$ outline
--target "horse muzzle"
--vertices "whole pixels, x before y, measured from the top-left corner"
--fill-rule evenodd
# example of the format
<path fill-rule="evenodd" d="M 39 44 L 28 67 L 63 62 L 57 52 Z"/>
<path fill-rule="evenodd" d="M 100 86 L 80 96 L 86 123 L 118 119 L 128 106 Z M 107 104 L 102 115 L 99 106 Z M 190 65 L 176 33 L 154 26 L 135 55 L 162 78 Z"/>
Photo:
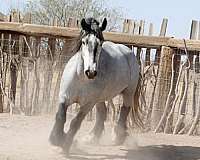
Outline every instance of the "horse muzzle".
<path fill-rule="evenodd" d="M 97 71 L 93 70 L 95 71 L 87 70 L 86 69 L 85 74 L 88 78 L 89 79 L 94 79 L 96 76 L 97 75 Z"/>

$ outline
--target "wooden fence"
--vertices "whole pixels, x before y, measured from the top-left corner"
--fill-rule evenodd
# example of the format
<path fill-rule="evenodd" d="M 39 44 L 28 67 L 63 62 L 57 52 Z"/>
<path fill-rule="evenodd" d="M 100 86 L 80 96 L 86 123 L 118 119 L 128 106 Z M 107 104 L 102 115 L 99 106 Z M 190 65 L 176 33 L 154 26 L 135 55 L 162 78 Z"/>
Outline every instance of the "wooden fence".
<path fill-rule="evenodd" d="M 170 37 L 166 37 L 167 25 L 168 19 L 163 19 L 159 35 L 153 37 L 153 24 L 149 25 L 148 35 L 144 35 L 145 21 L 124 20 L 123 29 L 123 33 L 111 32 L 104 32 L 105 39 L 118 43 L 125 44 L 134 50 L 140 63 L 144 78 L 144 93 L 145 99 L 141 100 L 144 112 L 143 117 L 146 130 L 150 129 L 156 132 L 161 132 L 179 134 L 187 133 L 188 134 L 199 134 L 199 123 L 200 111 L 199 92 L 200 82 L 199 72 L 200 66 L 199 62 L 200 42 L 198 39 L 198 21 L 192 21 L 190 38 L 186 40 Z M 68 23 L 68 27 L 57 27 L 56 21 L 52 26 L 46 26 L 31 24 L 31 16 L 26 16 L 22 23 L 19 16 L 15 11 L 9 18 L 9 22 L 0 22 L 0 70 L 1 74 L 0 85 L 0 112 L 20 113 L 27 115 L 34 115 L 55 112 L 56 108 L 57 97 L 59 90 L 60 79 L 64 66 L 71 56 L 70 47 L 76 42 L 76 38 L 79 34 L 79 30 L 77 26 L 77 21 L 70 19 Z M 119 97 L 113 100 L 115 105 L 114 109 L 118 110 L 121 101 Z M 112 101 L 107 104 L 112 106 Z M 91 113 L 89 118 L 94 117 Z"/>

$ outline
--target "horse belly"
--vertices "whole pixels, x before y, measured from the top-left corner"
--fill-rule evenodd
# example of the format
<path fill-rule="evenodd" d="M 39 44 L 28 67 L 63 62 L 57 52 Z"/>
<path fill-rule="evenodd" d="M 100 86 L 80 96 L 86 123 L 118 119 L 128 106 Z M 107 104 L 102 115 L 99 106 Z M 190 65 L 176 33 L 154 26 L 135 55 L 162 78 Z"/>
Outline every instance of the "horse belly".
<path fill-rule="evenodd" d="M 122 73 L 120 74 L 114 74 L 111 76 L 110 77 L 106 83 L 105 87 L 100 97 L 100 100 L 108 100 L 112 98 L 121 93 L 124 89 L 128 87 L 128 78 L 127 73 Z"/>

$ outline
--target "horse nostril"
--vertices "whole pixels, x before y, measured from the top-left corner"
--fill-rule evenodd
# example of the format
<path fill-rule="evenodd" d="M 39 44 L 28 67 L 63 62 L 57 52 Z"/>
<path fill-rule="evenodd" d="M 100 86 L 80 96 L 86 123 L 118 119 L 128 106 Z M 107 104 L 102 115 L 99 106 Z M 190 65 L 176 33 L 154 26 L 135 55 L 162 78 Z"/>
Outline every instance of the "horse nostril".
<path fill-rule="evenodd" d="M 89 79 L 93 79 L 97 74 L 97 71 L 93 71 L 87 70 L 86 69 L 85 74 Z"/>
<path fill-rule="evenodd" d="M 89 75 L 89 70 L 86 70 L 85 73 L 88 77 Z"/>
<path fill-rule="evenodd" d="M 94 78 L 97 74 L 97 71 L 94 71 Z"/>

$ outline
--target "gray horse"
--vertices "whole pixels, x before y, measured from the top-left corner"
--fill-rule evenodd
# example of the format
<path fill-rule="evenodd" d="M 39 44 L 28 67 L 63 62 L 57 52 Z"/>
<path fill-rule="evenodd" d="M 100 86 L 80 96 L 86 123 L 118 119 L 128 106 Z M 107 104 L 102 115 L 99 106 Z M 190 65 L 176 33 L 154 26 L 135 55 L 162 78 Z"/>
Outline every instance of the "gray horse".
<path fill-rule="evenodd" d="M 75 135 L 79 129 L 83 120 L 88 113 L 96 105 L 97 114 L 96 122 L 93 131 L 94 139 L 98 140 L 100 137 L 104 128 L 104 123 L 106 119 L 106 110 L 105 101 L 113 98 L 118 94 L 122 94 L 123 98 L 123 105 L 121 108 L 119 117 L 114 130 L 116 135 L 115 142 L 118 145 L 123 143 L 127 135 L 127 127 L 126 123 L 128 114 L 132 109 L 135 122 L 139 124 L 141 123 L 139 116 L 139 107 L 140 81 L 140 69 L 134 54 L 129 48 L 121 44 L 117 44 L 104 40 L 102 32 L 106 29 L 107 21 L 105 18 L 101 26 L 99 24 L 95 19 L 91 18 L 89 19 L 82 19 L 81 24 L 82 30 L 79 39 L 78 48 L 76 53 L 68 62 L 65 67 L 60 85 L 59 100 L 59 107 L 56 116 L 56 120 L 52 131 L 50 135 L 50 142 L 54 145 L 62 147 L 66 153 L 68 153 L 73 141 Z M 78 103 L 80 106 L 79 112 L 71 122 L 68 132 L 64 134 L 64 125 L 66 121 L 66 112 L 69 105 L 74 103 Z"/>

